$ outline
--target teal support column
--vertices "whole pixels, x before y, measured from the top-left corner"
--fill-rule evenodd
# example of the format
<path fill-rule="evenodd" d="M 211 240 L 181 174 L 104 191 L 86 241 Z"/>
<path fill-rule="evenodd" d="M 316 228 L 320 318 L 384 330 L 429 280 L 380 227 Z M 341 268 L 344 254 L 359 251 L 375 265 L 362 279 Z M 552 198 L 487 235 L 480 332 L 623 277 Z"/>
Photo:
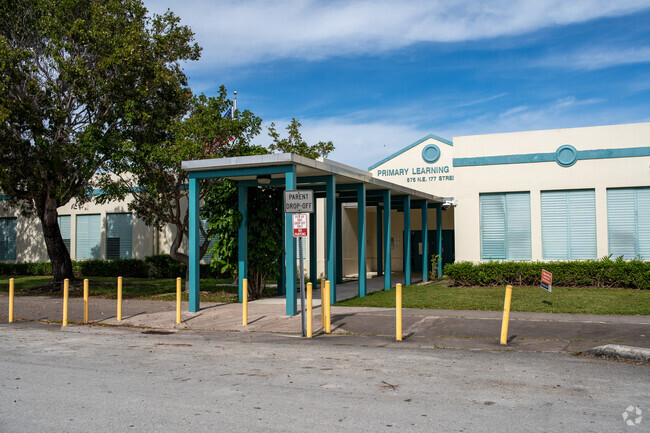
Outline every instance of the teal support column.
<path fill-rule="evenodd" d="M 383 230 L 384 234 L 383 238 L 384 250 L 384 289 L 387 290 L 391 289 L 392 285 L 391 278 L 391 208 L 391 191 L 386 189 L 383 193 Z"/>
<path fill-rule="evenodd" d="M 326 227 L 327 273 L 327 278 L 330 282 L 330 287 L 331 295 L 330 304 L 336 301 L 336 284 L 337 266 L 336 254 L 337 250 L 336 227 L 337 223 L 336 219 L 336 181 L 334 175 L 327 177 L 326 184 Z"/>
<path fill-rule="evenodd" d="M 443 273 L 442 254 L 442 203 L 438 203 L 436 206 L 436 224 L 437 244 L 438 264 L 437 273 L 437 277 L 441 278 Z"/>
<path fill-rule="evenodd" d="M 336 283 L 341 284 L 343 281 L 343 276 L 342 253 L 342 202 L 339 200 L 337 200 L 336 205 L 336 221 L 337 219 L 336 228 Z"/>
<path fill-rule="evenodd" d="M 359 276 L 358 283 L 358 297 L 365 297 L 367 289 L 366 272 L 366 188 L 365 184 L 360 184 L 357 189 L 358 217 L 357 226 L 358 236 L 358 272 Z"/>
<path fill-rule="evenodd" d="M 199 238 L 199 208 L 200 186 L 198 179 L 190 177 L 189 182 L 189 252 L 189 312 L 198 312 L 200 308 L 200 275 Z"/>
<path fill-rule="evenodd" d="M 376 206 L 377 213 L 376 217 L 377 235 L 376 233 L 377 241 L 376 239 L 377 247 L 376 245 L 377 259 L 377 275 L 378 277 L 383 275 L 382 269 L 383 265 L 382 252 L 383 248 L 382 235 L 382 215 L 380 206 Z"/>
<path fill-rule="evenodd" d="M 411 285 L 411 227 L 410 196 L 404 196 L 404 237 L 405 259 L 405 285 Z"/>
<path fill-rule="evenodd" d="M 296 264 L 295 243 L 293 235 L 293 229 L 292 214 L 286 212 L 285 217 L 285 253 L 286 257 L 285 262 L 286 263 L 285 270 L 286 306 L 286 316 L 293 316 L 297 313 L 296 284 Z M 287 190 L 296 190 L 296 168 L 292 165 L 289 170 L 285 172 L 285 184 Z"/>
<path fill-rule="evenodd" d="M 422 229 L 422 261 L 422 281 L 424 282 L 428 281 L 428 269 L 429 263 L 428 256 L 428 204 L 426 200 L 424 200 L 421 207 L 422 217 L 422 221 L 421 225 Z"/>
<path fill-rule="evenodd" d="M 309 219 L 309 258 L 310 256 L 309 265 L 310 269 L 309 278 L 313 285 L 313 288 L 316 289 L 318 276 L 317 269 L 317 230 L 316 223 L 317 225 L 316 216 L 317 215 L 316 202 L 317 201 L 314 197 L 314 212 L 310 214 Z"/>
<path fill-rule="evenodd" d="M 247 278 L 248 264 L 248 187 L 241 183 L 238 183 L 238 209 L 241 215 L 241 220 L 238 231 L 238 298 L 241 303 L 243 300 L 243 280 Z"/>

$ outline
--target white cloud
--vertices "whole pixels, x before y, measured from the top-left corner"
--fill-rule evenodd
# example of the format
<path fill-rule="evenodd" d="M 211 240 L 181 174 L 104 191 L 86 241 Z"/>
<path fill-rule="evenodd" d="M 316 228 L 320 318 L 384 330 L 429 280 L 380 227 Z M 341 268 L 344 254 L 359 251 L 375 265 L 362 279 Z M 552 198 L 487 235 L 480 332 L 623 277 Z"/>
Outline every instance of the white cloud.
<path fill-rule="evenodd" d="M 650 46 L 645 47 L 627 48 L 603 47 L 586 49 L 582 51 L 560 56 L 550 57 L 537 62 L 538 65 L 547 67 L 564 68 L 582 70 L 593 70 L 602 69 L 615 66 L 650 62 Z"/>
<path fill-rule="evenodd" d="M 525 33 L 549 26 L 582 22 L 597 18 L 622 15 L 650 7 L 648 0 L 620 0 L 614 1 L 594 0 L 496 0 L 479 2 L 472 0 L 417 0 L 406 2 L 390 0 L 364 1 L 333 0 L 329 1 L 305 0 L 266 1 L 262 0 L 224 1 L 200 0 L 149 0 L 145 3 L 154 12 L 162 12 L 169 8 L 182 18 L 182 22 L 191 26 L 204 50 L 202 63 L 217 67 L 247 64 L 282 58 L 294 58 L 318 60 L 341 55 L 353 55 L 382 52 L 402 48 L 418 42 L 451 42 L 473 40 Z"/>

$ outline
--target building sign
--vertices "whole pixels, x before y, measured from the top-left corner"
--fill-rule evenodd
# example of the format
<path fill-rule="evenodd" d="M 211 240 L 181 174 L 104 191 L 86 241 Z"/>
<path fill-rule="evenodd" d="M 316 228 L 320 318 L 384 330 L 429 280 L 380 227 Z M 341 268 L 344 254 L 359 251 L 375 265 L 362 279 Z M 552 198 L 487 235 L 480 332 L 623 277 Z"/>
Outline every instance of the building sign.
<path fill-rule="evenodd" d="M 301 214 L 295 213 L 292 215 L 293 219 L 293 238 L 302 237 L 307 237 L 308 235 L 307 214 Z"/>
<path fill-rule="evenodd" d="M 284 195 L 285 213 L 314 213 L 314 207 L 313 190 L 285 190 Z"/>
<path fill-rule="evenodd" d="M 402 183 L 431 183 L 450 182 L 454 181 L 453 168 L 451 164 L 451 157 L 450 150 L 445 150 L 446 157 L 441 150 L 436 144 L 430 143 L 422 148 L 419 158 L 415 157 L 411 163 L 404 163 L 400 166 L 389 165 L 385 168 L 377 168 L 375 172 L 375 176 L 381 178 L 391 178 L 390 181 Z"/>

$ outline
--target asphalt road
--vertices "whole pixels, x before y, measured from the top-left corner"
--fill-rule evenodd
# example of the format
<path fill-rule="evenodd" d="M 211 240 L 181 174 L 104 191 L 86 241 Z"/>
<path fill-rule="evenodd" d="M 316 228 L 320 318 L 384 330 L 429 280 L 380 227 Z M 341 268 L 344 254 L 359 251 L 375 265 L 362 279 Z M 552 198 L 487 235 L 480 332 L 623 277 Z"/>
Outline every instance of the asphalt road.
<path fill-rule="evenodd" d="M 513 431 L 650 432 L 650 366 L 555 354 L 522 352 L 371 347 L 338 344 L 336 339 L 316 339 L 308 341 L 292 336 L 276 334 L 183 331 L 172 335 L 145 334 L 135 329 L 90 327 L 64 332 L 57 326 L 26 322 L 0 326 L 0 432 L 274 432 L 339 431 L 344 432 L 441 431 L 472 432 Z M 641 421 L 630 428 L 622 415 L 628 406 L 638 406 L 642 413 Z"/>

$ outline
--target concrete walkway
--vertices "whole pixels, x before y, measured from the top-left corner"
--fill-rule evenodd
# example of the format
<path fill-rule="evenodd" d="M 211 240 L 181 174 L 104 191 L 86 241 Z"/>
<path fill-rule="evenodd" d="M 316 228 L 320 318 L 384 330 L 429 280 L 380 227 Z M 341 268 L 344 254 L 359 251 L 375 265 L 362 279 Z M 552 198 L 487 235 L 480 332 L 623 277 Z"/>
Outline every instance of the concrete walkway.
<path fill-rule="evenodd" d="M 586 315 L 512 312 L 508 336 L 516 336 L 508 346 L 499 345 L 502 312 L 408 309 L 403 310 L 403 342 L 395 342 L 395 313 L 394 309 L 342 307 L 332 307 L 332 335 L 318 335 L 314 338 L 337 344 L 349 344 L 490 350 L 508 350 L 554 352 L 572 352 L 606 344 L 621 344 L 650 349 L 650 316 Z M 90 322 L 94 325 L 116 325 L 147 328 L 173 332 L 184 330 L 205 331 L 227 331 L 282 334 L 286 337 L 298 337 L 301 327 L 300 316 L 288 317 L 284 315 L 284 299 L 273 298 L 249 303 L 249 322 L 247 326 L 242 325 L 241 304 L 225 304 L 203 303 L 200 312 L 189 314 L 187 303 L 182 304 L 182 324 L 175 324 L 175 302 L 128 300 L 123 301 L 123 321 L 116 322 L 116 300 L 91 299 L 89 310 Z M 16 297 L 15 302 L 15 319 L 34 321 L 62 321 L 62 299 L 58 297 Z M 69 302 L 69 326 L 64 330 L 83 332 L 98 328 L 79 324 L 83 316 L 83 299 L 71 298 Z M 8 296 L 0 296 L 0 322 L 7 323 Z M 313 319 L 315 335 L 321 328 L 321 308 L 316 304 Z M 342 284 L 339 294 L 348 290 Z"/>

